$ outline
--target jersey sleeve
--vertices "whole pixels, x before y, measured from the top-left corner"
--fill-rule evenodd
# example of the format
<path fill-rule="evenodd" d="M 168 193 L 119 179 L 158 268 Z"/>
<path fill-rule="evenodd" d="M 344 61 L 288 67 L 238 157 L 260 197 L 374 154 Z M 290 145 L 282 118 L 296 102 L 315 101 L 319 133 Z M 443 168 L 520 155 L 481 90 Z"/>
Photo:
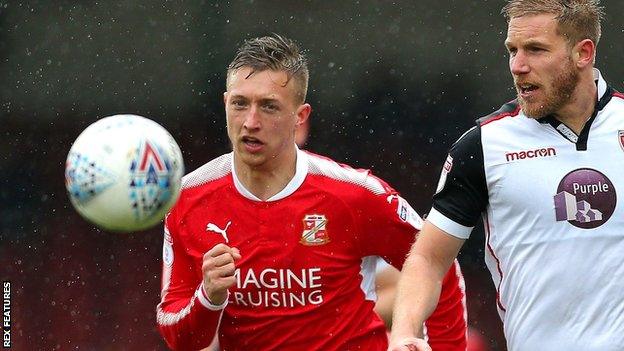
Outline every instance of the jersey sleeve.
<path fill-rule="evenodd" d="M 376 194 L 368 191 L 362 196 L 354 210 L 359 229 L 356 242 L 360 249 L 362 256 L 379 256 L 395 267 L 400 270 L 415 238 L 422 226 L 422 220 L 406 200 L 401 197 L 395 190 L 380 179 L 375 178 L 385 191 Z"/>
<path fill-rule="evenodd" d="M 406 257 L 422 226 L 422 219 L 404 198 L 400 196 L 395 190 L 380 180 L 386 190 L 384 194 L 376 195 L 370 194 L 358 211 L 361 215 L 361 236 L 357 238 L 364 256 L 371 255 L 376 255 L 380 256 L 400 270 Z M 442 281 L 441 294 L 437 307 L 426 322 L 428 340 L 433 350 L 458 351 L 466 349 L 466 333 L 467 329 L 465 295 L 465 283 L 456 259 Z"/>
<path fill-rule="evenodd" d="M 204 348 L 210 344 L 216 332 L 223 310 L 227 301 L 221 306 L 212 305 L 207 298 L 203 288 L 201 275 L 185 247 L 184 242 L 178 232 L 174 211 L 165 219 L 163 252 L 161 300 L 157 307 L 157 320 L 158 328 L 168 346 L 174 350 L 194 350 Z"/>
<path fill-rule="evenodd" d="M 464 134 L 451 148 L 443 167 L 437 189 L 433 199 L 433 206 L 427 218 L 432 224 L 450 234 L 462 239 L 467 239 L 472 229 L 487 206 L 488 198 L 483 161 L 483 154 L 481 142 L 481 132 L 480 127 L 476 126 Z"/>
<path fill-rule="evenodd" d="M 428 342 L 434 351 L 465 351 L 467 347 L 467 312 L 464 279 L 459 264 L 456 259 L 443 279 L 441 291 L 437 306 L 433 313 L 428 318 L 425 323 Z"/>

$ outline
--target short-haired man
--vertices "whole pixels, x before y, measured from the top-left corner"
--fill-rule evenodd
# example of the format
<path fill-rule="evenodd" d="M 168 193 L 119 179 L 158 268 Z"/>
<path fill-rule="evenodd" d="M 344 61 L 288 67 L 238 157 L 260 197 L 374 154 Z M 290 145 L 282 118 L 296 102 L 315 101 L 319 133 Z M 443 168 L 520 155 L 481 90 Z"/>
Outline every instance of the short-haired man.
<path fill-rule="evenodd" d="M 432 210 L 404 266 L 394 311 L 391 350 L 429 350 L 426 342 L 419 338 L 421 323 L 435 309 L 440 281 L 479 217 L 483 216 L 486 238 L 486 261 L 498 292 L 496 303 L 503 323 L 508 350 L 576 350 L 615 351 L 624 348 L 624 207 L 621 200 L 624 196 L 624 95 L 609 87 L 594 64 L 600 32 L 601 8 L 596 0 L 511 0 L 502 10 L 509 23 L 505 45 L 509 53 L 509 65 L 518 97 L 494 113 L 483 118 L 453 145 L 444 166 Z"/>
<path fill-rule="evenodd" d="M 298 150 L 295 144 L 295 131 L 309 116 L 312 108 L 305 101 L 309 73 L 305 59 L 293 41 L 276 35 L 248 40 L 241 48 L 228 68 L 227 89 L 224 95 L 228 135 L 234 151 L 214 159 L 185 177 L 181 197 L 166 219 L 163 258 L 162 300 L 157 309 L 157 321 L 161 333 L 171 348 L 185 350 L 198 349 L 209 345 L 216 332 L 222 350 L 386 350 L 388 341 L 384 324 L 374 312 L 374 280 L 376 257 L 381 256 L 399 269 L 421 225 L 420 217 L 391 187 L 365 170 L 357 170 L 323 157 Z M 465 350 L 466 328 L 463 280 L 455 263 L 444 277 L 440 307 L 427 322 L 429 338 L 438 350 Z"/>

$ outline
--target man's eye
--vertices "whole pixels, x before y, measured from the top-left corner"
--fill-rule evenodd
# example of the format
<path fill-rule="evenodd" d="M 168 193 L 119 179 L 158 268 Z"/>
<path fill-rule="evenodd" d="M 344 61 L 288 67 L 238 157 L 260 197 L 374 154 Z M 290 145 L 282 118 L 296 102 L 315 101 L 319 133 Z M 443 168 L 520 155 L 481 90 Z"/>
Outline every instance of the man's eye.
<path fill-rule="evenodd" d="M 234 100 L 230 103 L 236 108 L 242 108 L 246 106 L 246 103 L 244 101 L 240 100 Z"/>
<path fill-rule="evenodd" d="M 270 111 L 276 111 L 278 110 L 278 106 L 273 104 L 265 104 L 264 107 L 265 110 Z"/>

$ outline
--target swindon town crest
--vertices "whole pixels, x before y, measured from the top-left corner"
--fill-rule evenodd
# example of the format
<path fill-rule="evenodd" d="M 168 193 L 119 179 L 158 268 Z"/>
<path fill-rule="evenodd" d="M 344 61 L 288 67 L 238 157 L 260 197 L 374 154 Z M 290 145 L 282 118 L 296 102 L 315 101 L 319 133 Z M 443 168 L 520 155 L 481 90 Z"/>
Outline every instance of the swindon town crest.
<path fill-rule="evenodd" d="M 624 130 L 619 130 L 618 133 L 618 137 L 621 148 L 624 150 Z"/>
<path fill-rule="evenodd" d="M 315 214 L 310 215 L 306 215 L 303 219 L 303 230 L 302 235 L 300 241 L 301 244 L 309 246 L 316 245 L 322 245 L 330 242 L 326 227 L 327 223 L 327 219 L 325 215 Z"/>

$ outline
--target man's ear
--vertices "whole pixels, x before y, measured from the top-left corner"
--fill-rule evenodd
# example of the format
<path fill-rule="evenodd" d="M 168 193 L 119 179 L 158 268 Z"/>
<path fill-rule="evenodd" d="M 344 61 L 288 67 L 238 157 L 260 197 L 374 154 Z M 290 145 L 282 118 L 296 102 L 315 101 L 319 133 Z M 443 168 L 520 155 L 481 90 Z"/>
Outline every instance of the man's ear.
<path fill-rule="evenodd" d="M 589 65 L 593 66 L 595 58 L 596 52 L 596 48 L 595 44 L 592 40 L 588 39 L 584 39 L 575 45 L 573 54 L 573 58 L 575 63 L 578 68 L 583 68 Z"/>
<path fill-rule="evenodd" d="M 297 119 L 295 127 L 295 142 L 301 149 L 305 145 L 308 137 L 309 131 L 309 124 L 310 118 L 311 108 L 309 104 L 302 104 L 298 109 L 296 113 L 297 115 L 296 117 Z"/>
<path fill-rule="evenodd" d="M 228 93 L 227 91 L 223 93 L 223 97 L 224 105 L 227 105 L 227 101 Z"/>
<path fill-rule="evenodd" d="M 308 119 L 311 113 L 312 109 L 310 105 L 311 104 L 305 103 L 300 106 L 299 107 L 296 112 L 297 118 L 297 125 L 301 125 L 305 123 Z"/>

